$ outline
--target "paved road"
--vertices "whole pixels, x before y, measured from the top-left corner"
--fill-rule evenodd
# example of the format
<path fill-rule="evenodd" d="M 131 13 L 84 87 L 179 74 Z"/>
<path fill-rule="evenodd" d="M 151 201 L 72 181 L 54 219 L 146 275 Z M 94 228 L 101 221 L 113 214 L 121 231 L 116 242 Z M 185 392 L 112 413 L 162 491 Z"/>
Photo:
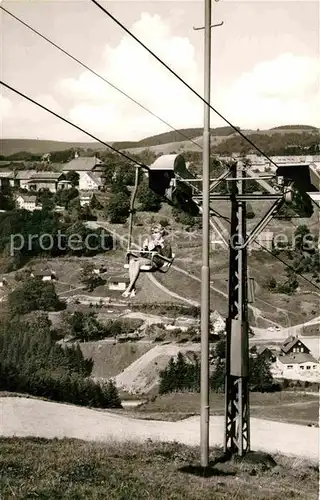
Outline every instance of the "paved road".
<path fill-rule="evenodd" d="M 200 424 L 199 417 L 193 417 L 182 421 L 172 422 L 133 419 L 109 412 L 97 411 L 75 406 L 24 398 L 7 397 L 0 399 L 0 435 L 8 437 L 14 436 L 23 437 L 64 438 L 62 437 L 76 438 L 91 441 L 134 441 L 142 442 L 148 439 L 156 441 L 177 441 L 184 444 L 195 446 L 199 445 L 200 431 Z M 271 453 L 278 453 L 306 458 L 318 464 L 319 452 L 319 436 L 318 429 L 309 427 L 251 418 L 251 446 L 253 450 L 259 450 Z M 224 426 L 224 417 L 210 417 L 210 446 L 222 446 Z"/>

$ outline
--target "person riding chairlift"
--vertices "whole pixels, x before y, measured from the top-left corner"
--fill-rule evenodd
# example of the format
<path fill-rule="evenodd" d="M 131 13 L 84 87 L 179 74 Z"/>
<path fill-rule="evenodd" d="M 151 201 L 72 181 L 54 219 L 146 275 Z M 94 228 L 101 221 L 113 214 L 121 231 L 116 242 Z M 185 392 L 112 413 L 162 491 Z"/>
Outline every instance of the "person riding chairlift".
<path fill-rule="evenodd" d="M 155 254 L 152 258 L 148 252 L 155 252 L 168 259 L 172 259 L 172 251 L 170 243 L 165 238 L 168 234 L 161 224 L 157 224 L 152 228 L 150 237 L 145 240 L 139 257 L 133 256 L 130 257 L 129 266 L 129 276 L 130 282 L 127 288 L 122 295 L 124 297 L 134 297 L 136 293 L 135 286 L 140 274 L 142 266 L 147 266 L 151 268 L 150 271 L 155 271 L 164 265 L 164 260 Z M 144 250 L 147 253 L 143 253 Z"/>

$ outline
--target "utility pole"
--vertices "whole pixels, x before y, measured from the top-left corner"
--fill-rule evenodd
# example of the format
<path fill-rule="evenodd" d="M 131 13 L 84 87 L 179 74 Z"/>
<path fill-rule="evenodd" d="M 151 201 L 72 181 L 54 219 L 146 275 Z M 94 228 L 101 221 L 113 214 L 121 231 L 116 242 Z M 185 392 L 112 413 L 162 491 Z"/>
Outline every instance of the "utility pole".
<path fill-rule="evenodd" d="M 204 27 L 194 28 L 196 30 L 204 29 L 204 99 L 206 103 L 204 107 L 203 157 L 202 188 L 202 225 L 203 229 L 202 238 L 202 257 L 201 280 L 201 406 L 200 431 L 201 467 L 208 467 L 209 463 L 209 412 L 210 408 L 209 403 L 209 341 L 210 319 L 210 267 L 209 263 L 210 249 L 210 112 L 211 70 L 211 27 L 220 26 L 224 23 L 213 26 L 211 24 L 211 8 L 212 0 L 204 0 L 204 7 L 205 23 Z"/>
<path fill-rule="evenodd" d="M 210 107 L 205 103 L 204 110 L 203 154 L 203 181 L 202 188 L 203 192 L 202 209 L 202 223 L 203 229 L 201 283 L 201 425 L 200 429 L 201 457 L 201 467 L 208 467 L 209 463 L 209 354 L 209 339 L 210 317 L 210 272 L 209 261 L 210 239 Z M 205 0 L 204 54 L 204 98 L 207 103 L 210 103 L 211 77 L 211 0 Z"/>

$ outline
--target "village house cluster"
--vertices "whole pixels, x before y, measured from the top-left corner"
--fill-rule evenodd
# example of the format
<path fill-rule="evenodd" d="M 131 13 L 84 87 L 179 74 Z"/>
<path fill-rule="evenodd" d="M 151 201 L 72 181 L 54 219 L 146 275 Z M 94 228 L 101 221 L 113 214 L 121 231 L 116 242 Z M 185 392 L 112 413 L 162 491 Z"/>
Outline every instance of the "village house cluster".
<path fill-rule="evenodd" d="M 6 170 L 0 171 L 0 185 L 2 189 L 11 188 L 16 188 L 21 190 L 16 197 L 16 201 L 18 208 L 30 211 L 36 210 L 42 208 L 36 202 L 36 193 L 41 190 L 47 190 L 53 193 L 63 189 L 70 189 L 73 183 L 65 177 L 68 172 L 76 172 L 79 176 L 79 184 L 77 187 L 80 193 L 80 204 L 84 206 L 89 204 L 94 192 L 100 190 L 103 183 L 102 177 L 103 169 L 103 162 L 95 156 L 91 157 L 81 156 L 76 152 L 72 160 L 64 164 L 51 164 L 49 160 L 49 155 L 44 155 L 41 162 L 47 164 L 51 170 L 42 171 L 32 170 Z"/>

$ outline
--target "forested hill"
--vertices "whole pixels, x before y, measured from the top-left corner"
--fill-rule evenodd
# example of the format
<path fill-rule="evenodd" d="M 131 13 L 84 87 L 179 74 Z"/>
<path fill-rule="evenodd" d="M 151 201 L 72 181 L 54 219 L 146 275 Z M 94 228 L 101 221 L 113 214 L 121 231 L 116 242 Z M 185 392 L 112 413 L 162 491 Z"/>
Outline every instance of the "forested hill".
<path fill-rule="evenodd" d="M 35 155 L 40 155 L 51 152 L 63 151 L 73 149 L 83 150 L 90 154 L 96 151 L 105 150 L 105 146 L 97 142 L 86 142 L 82 143 L 29 139 L 6 139 L 4 138 L 0 140 L 0 159 L 4 160 L 11 156 L 20 153 L 27 153 Z M 203 132 L 203 128 L 185 128 L 148 137 L 139 141 L 122 141 L 114 142 L 106 140 L 106 142 L 118 149 L 123 149 L 146 148 L 178 142 L 185 141 L 186 150 L 188 147 L 188 141 L 200 138 L 200 143 Z M 308 134 L 312 139 L 319 133 L 319 129 L 309 125 L 286 125 L 266 130 L 241 130 L 247 135 L 257 134 L 262 137 L 266 136 L 265 138 L 278 134 L 282 135 L 293 134 L 297 137 L 297 134 L 303 135 Z M 211 135 L 219 139 L 218 143 L 222 144 L 227 141 L 239 137 L 231 127 L 220 127 L 211 129 Z M 295 138 L 291 136 L 292 141 Z M 235 145 L 237 147 L 237 140 Z"/>
<path fill-rule="evenodd" d="M 291 129 L 291 130 L 310 131 L 319 132 L 319 129 L 316 127 L 308 125 L 284 125 L 286 126 L 282 126 L 274 127 L 270 129 L 271 131 L 278 130 L 287 130 Z"/>
<path fill-rule="evenodd" d="M 185 129 L 180 129 L 149 137 L 137 142 L 117 142 L 113 144 L 115 148 L 116 147 L 126 149 L 126 148 L 143 147 L 148 147 L 160 145 L 169 143 L 178 142 L 184 140 L 189 140 L 197 138 L 203 134 L 203 128 L 187 128 Z M 229 136 L 233 134 L 234 130 L 230 127 L 220 127 L 211 129 L 211 134 L 215 136 Z"/>

